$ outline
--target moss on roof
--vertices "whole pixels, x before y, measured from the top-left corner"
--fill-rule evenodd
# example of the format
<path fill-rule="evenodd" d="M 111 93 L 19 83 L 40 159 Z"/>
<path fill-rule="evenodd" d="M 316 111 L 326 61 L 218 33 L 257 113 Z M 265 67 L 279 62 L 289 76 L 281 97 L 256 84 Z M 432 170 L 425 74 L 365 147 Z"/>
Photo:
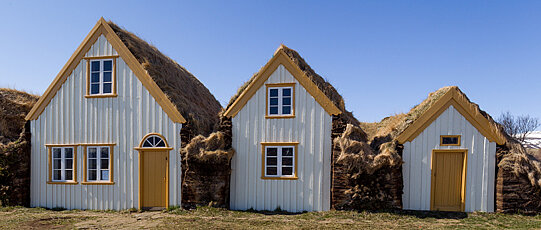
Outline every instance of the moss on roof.
<path fill-rule="evenodd" d="M 213 131 L 214 126 L 218 120 L 218 114 L 222 108 L 220 104 L 205 86 L 191 73 L 179 64 L 162 53 L 156 48 L 132 33 L 127 31 L 110 21 L 109 25 L 139 62 L 144 68 L 159 87 L 176 107 L 189 124 L 193 124 L 195 134 L 208 134 Z"/>
<path fill-rule="evenodd" d="M 363 123 L 362 125 L 367 128 L 365 129 L 370 137 L 376 137 L 389 136 L 394 139 L 398 137 L 403 132 L 419 118 L 435 103 L 443 96 L 452 89 L 457 90 L 460 97 L 464 97 L 468 103 L 474 107 L 476 112 L 480 114 L 488 120 L 491 125 L 495 126 L 497 131 L 503 134 L 504 132 L 500 125 L 488 114 L 484 111 L 476 104 L 472 102 L 468 98 L 457 86 L 448 86 L 439 89 L 429 94 L 428 97 L 419 104 L 415 106 L 406 114 L 397 114 L 383 119 L 377 123 Z"/>

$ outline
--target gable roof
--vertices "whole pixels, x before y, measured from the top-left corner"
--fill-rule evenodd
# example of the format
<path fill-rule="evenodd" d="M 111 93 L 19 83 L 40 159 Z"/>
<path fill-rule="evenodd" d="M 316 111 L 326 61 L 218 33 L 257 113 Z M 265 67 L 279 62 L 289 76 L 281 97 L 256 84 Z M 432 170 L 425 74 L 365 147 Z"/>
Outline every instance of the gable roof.
<path fill-rule="evenodd" d="M 315 99 L 325 110 L 329 115 L 337 115 L 346 112 L 344 100 L 332 85 L 326 81 L 313 70 L 296 51 L 289 48 L 282 44 L 276 51 L 273 56 L 265 66 L 240 88 L 236 95 L 232 97 L 224 113 L 225 117 L 234 117 L 244 106 L 277 68 L 279 65 L 283 65 L 295 78 Z"/>
<path fill-rule="evenodd" d="M 402 120 L 394 129 L 397 135 L 396 140 L 401 144 L 414 139 L 437 118 L 451 105 L 475 127 L 478 131 L 492 142 L 496 142 L 499 146 L 506 143 L 506 139 L 501 130 L 500 125 L 495 122 L 490 115 L 480 109 L 478 105 L 470 101 L 464 93 L 456 86 L 443 87 L 437 91 L 430 94 L 429 97 L 420 104 L 411 109 L 409 113 L 403 116 Z"/>
<path fill-rule="evenodd" d="M 101 18 L 96 24 L 65 65 L 26 117 L 27 121 L 37 119 L 57 92 L 91 47 L 95 43 L 99 36 L 104 35 L 112 46 L 126 63 L 149 92 L 174 123 L 186 123 L 186 118 L 194 120 L 205 130 L 214 125 L 217 118 L 217 114 L 221 108 L 220 104 L 202 83 L 184 68 L 163 54 L 155 48 L 133 34 L 122 29 L 113 23 Z"/>

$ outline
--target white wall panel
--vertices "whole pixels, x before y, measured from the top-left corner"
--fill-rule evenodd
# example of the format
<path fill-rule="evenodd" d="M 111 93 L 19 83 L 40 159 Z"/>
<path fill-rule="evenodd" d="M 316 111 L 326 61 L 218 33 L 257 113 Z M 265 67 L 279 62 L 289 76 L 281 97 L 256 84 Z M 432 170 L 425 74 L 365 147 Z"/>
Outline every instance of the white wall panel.
<path fill-rule="evenodd" d="M 162 134 L 174 149 L 170 151 L 170 170 L 169 201 L 170 205 L 181 205 L 181 161 L 178 152 L 180 148 L 180 134 L 181 125 L 172 122 L 124 61 L 118 57 L 116 64 L 116 73 L 117 97 L 111 98 L 85 98 L 86 90 L 86 60 L 82 60 L 70 75 L 38 119 L 31 121 L 32 138 L 31 173 L 31 205 L 50 208 L 57 207 L 63 207 L 69 209 L 119 209 L 137 208 L 138 202 L 138 151 L 134 150 L 139 144 L 144 135 L 154 132 Z M 45 144 L 78 144 L 81 143 L 115 143 L 113 161 L 113 175 L 114 185 L 69 185 L 47 184 L 48 174 L 48 153 Z M 85 57 L 118 55 L 103 35 L 96 42 L 87 53 Z M 77 151 L 77 181 L 81 182 L 83 178 L 83 146 L 78 146 Z"/>
<path fill-rule="evenodd" d="M 494 212 L 495 151 L 496 153 L 496 143 L 490 141 L 485 137 L 472 125 L 452 106 L 450 106 L 420 134 L 411 142 L 404 143 L 403 157 L 404 161 L 403 170 L 404 183 L 403 204 L 404 209 L 419 210 L 430 210 L 431 172 L 430 168 L 432 151 L 434 149 L 468 149 L 466 180 L 465 212 L 471 212 L 475 211 Z M 461 135 L 461 146 L 440 146 L 440 135 Z"/>
<path fill-rule="evenodd" d="M 233 130 L 233 148 L 237 151 L 232 160 L 230 203 L 232 209 L 243 210 L 252 208 L 258 210 L 274 210 L 279 207 L 283 210 L 294 212 L 328 210 L 330 206 L 330 184 L 331 134 L 332 118 L 281 64 L 265 83 L 295 83 L 295 118 L 285 119 L 265 119 L 266 97 L 266 87 L 262 86 L 232 120 Z M 297 156 L 297 180 L 277 180 L 261 179 L 262 159 L 262 151 L 261 142 L 299 142 Z"/>

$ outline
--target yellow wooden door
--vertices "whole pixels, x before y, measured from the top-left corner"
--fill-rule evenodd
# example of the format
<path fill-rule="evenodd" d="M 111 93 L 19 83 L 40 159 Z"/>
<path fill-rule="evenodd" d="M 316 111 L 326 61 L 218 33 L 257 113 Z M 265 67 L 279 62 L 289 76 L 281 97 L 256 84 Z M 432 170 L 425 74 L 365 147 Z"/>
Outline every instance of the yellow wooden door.
<path fill-rule="evenodd" d="M 442 150 L 434 150 L 432 162 L 431 203 L 431 209 L 441 211 L 464 211 L 465 179 L 465 159 L 466 155 L 464 151 Z"/>
<path fill-rule="evenodd" d="M 143 179 L 142 204 L 143 208 L 160 207 L 166 207 L 167 197 L 167 185 L 168 181 L 167 174 L 167 168 L 168 163 L 167 159 L 168 153 L 167 151 L 144 151 L 143 156 L 143 160 L 142 164 L 143 172 L 142 170 Z"/>

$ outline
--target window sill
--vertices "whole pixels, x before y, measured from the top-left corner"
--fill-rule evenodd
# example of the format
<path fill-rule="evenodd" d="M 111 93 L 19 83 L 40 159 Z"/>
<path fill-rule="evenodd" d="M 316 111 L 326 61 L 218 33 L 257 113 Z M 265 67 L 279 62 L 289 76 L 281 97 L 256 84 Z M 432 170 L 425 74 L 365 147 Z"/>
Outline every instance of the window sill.
<path fill-rule="evenodd" d="M 104 181 L 106 182 L 81 182 L 81 184 L 86 185 L 113 185 L 116 183 L 114 182 L 110 182 Z"/>
<path fill-rule="evenodd" d="M 116 97 L 119 95 L 115 94 L 101 94 L 99 95 L 85 95 L 85 98 L 101 98 Z"/>
<path fill-rule="evenodd" d="M 296 180 L 299 178 L 295 176 L 296 177 L 263 177 L 265 176 L 261 177 L 261 179 L 268 180 Z"/>
<path fill-rule="evenodd" d="M 272 116 L 266 115 L 265 118 L 268 119 L 282 119 L 295 118 L 295 115 L 291 115 L 279 116 Z"/>
<path fill-rule="evenodd" d="M 58 181 L 47 181 L 47 184 L 60 184 L 75 185 L 79 183 L 76 181 L 64 181 L 66 182 Z"/>

